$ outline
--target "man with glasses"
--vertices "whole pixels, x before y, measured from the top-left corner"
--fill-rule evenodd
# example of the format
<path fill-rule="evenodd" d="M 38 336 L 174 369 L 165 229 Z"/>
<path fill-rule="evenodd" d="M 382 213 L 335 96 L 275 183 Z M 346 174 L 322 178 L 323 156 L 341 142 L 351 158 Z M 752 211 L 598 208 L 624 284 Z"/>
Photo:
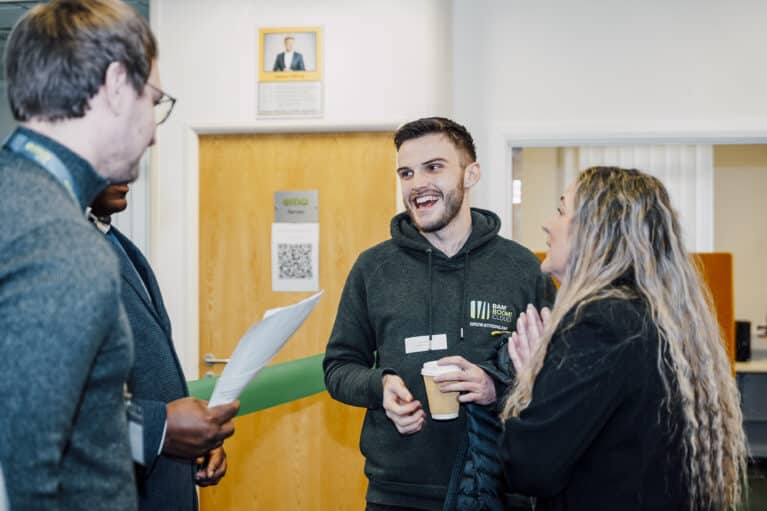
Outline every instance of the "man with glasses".
<path fill-rule="evenodd" d="M 138 248 L 111 223 L 111 216 L 126 209 L 128 205 L 126 196 L 129 190 L 127 183 L 108 186 L 91 205 L 90 218 L 113 245 L 119 261 L 122 300 L 134 338 L 134 366 L 127 384 L 133 400 L 143 411 L 143 463 L 137 464 L 136 471 L 140 510 L 158 510 L 193 511 L 197 509 L 195 485 L 206 486 L 217 484 L 226 471 L 226 458 L 221 442 L 233 432 L 232 418 L 239 408 L 237 402 L 208 409 L 205 402 L 189 396 L 186 381 L 172 342 L 170 321 L 166 312 L 158 283 L 148 262 Z M 167 118 L 171 102 L 158 102 L 156 109 L 159 123 Z"/>
<path fill-rule="evenodd" d="M 160 89 L 156 41 L 146 21 L 121 0 L 54 0 L 31 7 L 19 21 L 7 40 L 5 60 L 8 97 L 13 114 L 19 125 L 0 150 L 0 404 L 0 455 L 11 509 L 26 510 L 135 510 L 137 503 L 132 455 L 140 458 L 140 445 L 129 443 L 129 430 L 137 440 L 143 423 L 124 391 L 133 360 L 133 343 L 121 298 L 118 262 L 110 243 L 85 220 L 85 209 L 109 183 L 129 183 L 137 177 L 139 159 L 155 138 L 155 109 L 168 106 Z"/>

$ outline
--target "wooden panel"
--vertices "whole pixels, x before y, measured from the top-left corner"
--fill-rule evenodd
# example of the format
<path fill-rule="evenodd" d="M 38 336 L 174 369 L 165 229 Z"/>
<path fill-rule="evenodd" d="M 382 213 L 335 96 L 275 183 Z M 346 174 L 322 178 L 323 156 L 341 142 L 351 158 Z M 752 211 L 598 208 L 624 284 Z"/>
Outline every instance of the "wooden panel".
<path fill-rule="evenodd" d="M 733 266 L 732 253 L 698 253 L 693 255 L 697 260 L 705 281 L 708 286 L 712 296 L 719 324 L 729 356 L 733 369 L 735 362 L 735 330 L 734 307 Z"/>
<path fill-rule="evenodd" d="M 345 279 L 356 257 L 363 250 L 389 237 L 389 223 L 394 211 L 396 187 L 395 156 L 391 133 L 299 134 L 203 136 L 200 140 L 200 354 L 228 355 L 246 328 L 268 308 L 289 304 L 311 293 L 271 292 L 270 242 L 275 190 L 319 190 L 320 244 L 320 286 L 326 293 L 310 317 L 273 362 L 281 362 L 324 352 Z M 229 463 L 229 473 L 218 487 L 201 490 L 202 510 L 272 509 L 277 510 L 362 510 L 366 485 L 358 442 L 364 410 L 336 403 L 325 393 L 236 419 L 236 435 L 226 443 Z M 200 364 L 201 375 L 209 369 Z"/>
<path fill-rule="evenodd" d="M 698 264 L 705 283 L 709 288 L 711 292 L 717 317 L 732 366 L 735 364 L 735 341 L 733 267 L 732 253 L 699 253 L 693 255 Z M 546 252 L 536 252 L 536 256 L 542 261 L 546 257 Z"/>

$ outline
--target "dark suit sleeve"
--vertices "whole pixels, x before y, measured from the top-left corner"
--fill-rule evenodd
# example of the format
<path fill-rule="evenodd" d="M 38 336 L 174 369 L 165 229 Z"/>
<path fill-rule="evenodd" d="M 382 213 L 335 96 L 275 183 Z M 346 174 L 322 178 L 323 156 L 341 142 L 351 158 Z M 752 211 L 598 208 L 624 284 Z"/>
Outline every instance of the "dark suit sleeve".
<path fill-rule="evenodd" d="M 294 70 L 299 71 L 304 71 L 305 67 L 303 58 L 302 54 L 296 52 L 295 55 L 296 60 L 296 64 L 294 68 Z"/>
<path fill-rule="evenodd" d="M 281 71 L 284 69 L 284 65 L 281 65 L 281 57 L 284 55 L 281 53 L 276 56 L 274 63 L 272 71 Z"/>

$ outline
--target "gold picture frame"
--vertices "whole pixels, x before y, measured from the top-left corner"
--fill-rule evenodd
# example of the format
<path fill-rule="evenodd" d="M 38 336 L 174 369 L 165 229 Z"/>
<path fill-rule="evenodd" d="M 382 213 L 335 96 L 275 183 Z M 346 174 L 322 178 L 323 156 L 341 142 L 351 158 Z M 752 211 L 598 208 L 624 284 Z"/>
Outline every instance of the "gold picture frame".
<path fill-rule="evenodd" d="M 279 27 L 275 28 L 259 28 L 259 81 L 267 82 L 321 81 L 323 56 L 322 45 L 322 33 L 320 27 Z M 292 54 L 289 62 L 285 62 L 285 53 Z"/>

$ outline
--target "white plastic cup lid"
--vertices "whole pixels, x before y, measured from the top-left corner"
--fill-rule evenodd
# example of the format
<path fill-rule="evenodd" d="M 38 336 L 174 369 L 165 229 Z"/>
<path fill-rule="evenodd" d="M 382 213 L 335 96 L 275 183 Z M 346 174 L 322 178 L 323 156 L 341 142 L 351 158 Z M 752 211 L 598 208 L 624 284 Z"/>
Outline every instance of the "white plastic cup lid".
<path fill-rule="evenodd" d="M 445 365 L 437 365 L 437 361 L 424 362 L 421 372 L 422 375 L 427 376 L 435 376 L 452 372 L 457 372 L 462 370 L 459 366 L 451 364 Z"/>

